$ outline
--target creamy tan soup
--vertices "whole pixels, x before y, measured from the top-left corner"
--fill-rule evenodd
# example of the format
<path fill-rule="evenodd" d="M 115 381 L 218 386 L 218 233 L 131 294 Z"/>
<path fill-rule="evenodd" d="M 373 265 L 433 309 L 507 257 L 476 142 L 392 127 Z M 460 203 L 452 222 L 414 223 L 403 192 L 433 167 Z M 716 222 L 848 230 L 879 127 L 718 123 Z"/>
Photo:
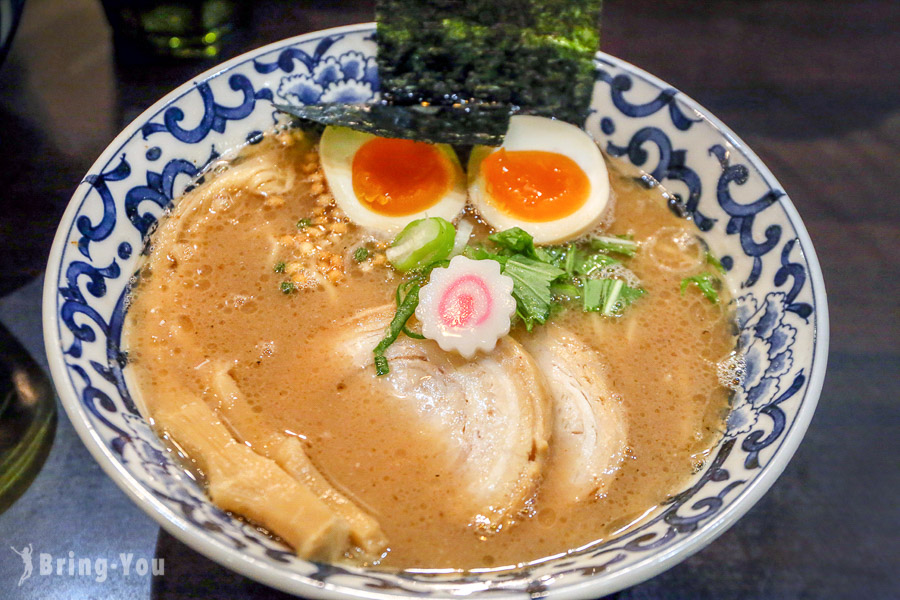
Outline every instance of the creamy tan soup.
<path fill-rule="evenodd" d="M 695 290 L 680 292 L 681 279 L 709 269 L 693 224 L 669 211 L 663 190 L 642 184 L 638 173 L 618 160 L 607 158 L 615 204 L 603 227 L 609 234 L 632 234 L 641 250 L 626 263 L 647 293 L 615 319 L 571 308 L 553 314 L 549 324 L 529 332 L 515 323 L 510 335 L 525 346 L 543 327 L 562 326 L 587 345 L 627 428 L 627 447 L 603 486 L 576 499 L 554 475 L 562 455 L 554 451 L 552 437 L 534 486 L 521 506 L 492 527 L 478 527 L 459 506 L 465 486 L 459 463 L 447 459 L 445 444 L 414 410 L 386 397 L 381 388 L 359 382 L 375 377 L 373 369 L 356 369 L 333 349 L 360 311 L 392 303 L 402 277 L 385 264 L 384 243 L 351 223 L 336 209 L 318 164 L 315 144 L 296 131 L 268 134 L 260 144 L 245 147 L 230 164 L 207 174 L 203 183 L 182 197 L 153 235 L 151 253 L 132 295 L 126 326 L 129 371 L 147 413 L 186 455 L 186 464 L 205 478 L 205 462 L 191 464 L 193 442 L 180 436 L 204 435 L 166 426 L 186 397 L 198 398 L 226 424 L 235 441 L 260 455 L 275 456 L 270 440 L 294 439 L 327 486 L 377 521 L 388 548 L 374 556 L 348 550 L 341 557 L 386 568 L 471 568 L 513 565 L 564 552 L 624 531 L 666 501 L 703 463 L 721 435 L 730 392 L 718 382 L 717 364 L 728 356 L 735 344 L 723 301 L 714 305 Z M 215 377 L 227 372 L 233 395 L 216 388 Z M 360 246 L 369 250 L 361 263 L 353 255 Z M 234 398 L 246 404 L 244 412 L 234 412 Z M 484 238 L 489 229 L 479 224 L 475 237 Z M 236 511 L 255 520 L 253 507 Z"/>

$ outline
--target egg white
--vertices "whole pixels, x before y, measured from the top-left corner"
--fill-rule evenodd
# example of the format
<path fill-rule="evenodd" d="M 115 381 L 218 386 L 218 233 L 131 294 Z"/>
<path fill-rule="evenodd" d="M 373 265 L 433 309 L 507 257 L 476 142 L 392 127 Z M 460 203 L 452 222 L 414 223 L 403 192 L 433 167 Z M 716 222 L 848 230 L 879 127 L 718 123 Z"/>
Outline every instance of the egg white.
<path fill-rule="evenodd" d="M 455 151 L 447 144 L 435 144 L 436 149 L 444 155 L 451 167 L 453 181 L 450 188 L 437 203 L 417 213 L 400 216 L 391 216 L 377 213 L 357 197 L 353 189 L 352 168 L 354 158 L 358 150 L 367 142 L 377 136 L 343 127 L 330 126 L 325 128 L 320 140 L 319 149 L 320 160 L 325 177 L 337 204 L 354 224 L 371 230 L 381 237 L 391 237 L 398 233 L 411 221 L 428 217 L 440 217 L 452 222 L 466 206 L 466 180 Z"/>
<path fill-rule="evenodd" d="M 471 153 L 468 165 L 468 190 L 470 200 L 487 223 L 498 230 L 518 227 L 531 234 L 536 244 L 552 244 L 576 238 L 595 226 L 604 214 L 610 195 L 609 175 L 601 152 L 595 141 L 583 130 L 566 122 L 535 116 L 518 115 L 512 117 L 502 147 L 477 146 Z M 587 176 L 590 186 L 589 194 L 584 204 L 570 215 L 557 219 L 539 222 L 522 220 L 499 209 L 488 195 L 481 167 L 482 161 L 500 148 L 510 151 L 543 151 L 561 154 L 573 160 Z"/>

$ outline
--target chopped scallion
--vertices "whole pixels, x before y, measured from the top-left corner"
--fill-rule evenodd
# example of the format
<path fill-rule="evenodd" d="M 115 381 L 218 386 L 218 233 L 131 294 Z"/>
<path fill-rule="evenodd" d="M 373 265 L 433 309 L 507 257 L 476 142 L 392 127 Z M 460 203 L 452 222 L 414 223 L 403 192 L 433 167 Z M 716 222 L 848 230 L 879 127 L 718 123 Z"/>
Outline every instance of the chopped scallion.
<path fill-rule="evenodd" d="M 419 300 L 418 296 L 420 287 L 419 283 L 413 283 L 400 303 L 391 322 L 386 335 L 374 349 L 376 374 L 380 376 L 389 373 L 389 365 L 384 353 L 396 340 L 399 335 L 406 327 L 407 321 L 413 316 Z"/>
<path fill-rule="evenodd" d="M 369 252 L 367 248 L 363 247 L 358 247 L 354 252 L 353 257 L 356 262 L 360 263 L 366 260 L 369 256 Z"/>
<path fill-rule="evenodd" d="M 433 217 L 412 221 L 397 236 L 385 253 L 387 258 L 394 268 L 403 272 L 426 267 L 434 263 L 447 259 L 454 247 L 455 229 L 451 223 L 439 217 Z"/>
<path fill-rule="evenodd" d="M 283 281 L 280 286 L 281 291 L 285 294 L 289 294 L 295 291 L 295 284 L 290 281 Z"/>
<path fill-rule="evenodd" d="M 423 276 L 416 274 L 413 279 L 401 283 L 397 288 L 395 294 L 395 299 L 398 309 L 402 304 L 412 285 L 418 285 L 427 275 Z M 405 325 L 402 329 L 403 333 L 409 337 L 415 339 L 426 339 L 423 335 L 409 330 Z"/>
<path fill-rule="evenodd" d="M 286 265 L 284 261 L 280 261 L 274 264 L 273 271 L 276 273 L 283 273 L 285 270 Z"/>
<path fill-rule="evenodd" d="M 380 376 L 385 375 L 389 373 L 389 366 L 388 361 L 386 357 L 382 355 L 375 355 L 374 362 L 376 370 L 376 375 Z"/>
<path fill-rule="evenodd" d="M 296 225 L 297 229 L 304 229 L 310 226 L 311 224 L 311 219 L 307 218 L 303 218 L 298 221 Z"/>
<path fill-rule="evenodd" d="M 425 336 L 419 333 L 410 330 L 405 325 L 402 330 L 405 335 L 413 339 L 417 339 L 421 340 L 426 339 Z"/>
<path fill-rule="evenodd" d="M 469 240 L 474 230 L 474 225 L 469 219 L 461 219 L 456 226 L 456 231 L 453 248 L 450 256 L 451 258 L 461 254 L 467 246 Z"/>

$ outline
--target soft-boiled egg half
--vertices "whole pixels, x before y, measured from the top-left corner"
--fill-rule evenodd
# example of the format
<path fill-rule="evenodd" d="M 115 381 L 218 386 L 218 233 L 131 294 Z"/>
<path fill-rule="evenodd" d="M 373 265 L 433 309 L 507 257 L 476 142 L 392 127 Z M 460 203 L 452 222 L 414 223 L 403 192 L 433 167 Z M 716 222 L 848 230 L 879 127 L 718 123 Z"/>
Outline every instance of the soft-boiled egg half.
<path fill-rule="evenodd" d="M 320 142 L 319 154 L 324 174 L 337 204 L 355 224 L 387 236 L 395 235 L 413 220 L 429 217 L 440 217 L 452 222 L 464 208 L 466 201 L 466 179 L 454 150 L 447 144 L 432 144 L 402 139 L 384 138 L 343 127 L 325 127 Z"/>
<path fill-rule="evenodd" d="M 601 151 L 593 139 L 581 129 L 568 123 L 543 117 L 518 115 L 512 117 L 502 147 L 475 146 L 468 162 L 468 188 L 470 200 L 487 223 L 500 231 L 518 226 L 533 236 L 536 244 L 551 244 L 575 238 L 595 226 L 603 215 L 610 196 L 609 176 Z"/>

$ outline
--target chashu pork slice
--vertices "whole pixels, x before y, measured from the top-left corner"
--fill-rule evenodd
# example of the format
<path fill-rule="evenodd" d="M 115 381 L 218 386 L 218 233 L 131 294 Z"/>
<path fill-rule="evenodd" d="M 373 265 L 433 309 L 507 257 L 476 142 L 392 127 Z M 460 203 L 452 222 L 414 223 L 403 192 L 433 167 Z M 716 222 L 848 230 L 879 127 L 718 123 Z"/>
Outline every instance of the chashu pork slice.
<path fill-rule="evenodd" d="M 600 355 L 572 332 L 560 326 L 549 324 L 521 338 L 544 377 L 546 387 L 552 399 L 553 415 L 552 449 L 554 469 L 553 484 L 575 502 L 602 495 L 615 477 L 626 455 L 627 449 L 627 426 L 620 398 L 610 389 Z"/>
<path fill-rule="evenodd" d="M 549 400 L 534 361 L 516 340 L 506 336 L 490 354 L 480 354 L 469 360 L 442 350 L 432 340 L 417 340 L 401 335 L 386 353 L 391 373 L 379 377 L 375 375 L 373 350 L 384 335 L 394 313 L 394 305 L 364 311 L 349 319 L 341 334 L 332 340 L 338 353 L 347 358 L 347 377 L 360 385 L 376 386 L 395 401 L 387 406 L 409 410 L 422 419 L 424 428 L 439 436 L 445 444 L 448 463 L 462 481 L 460 503 L 465 506 L 471 523 L 481 532 L 492 531 L 513 520 L 525 507 L 537 488 L 546 458 L 551 425 Z"/>

